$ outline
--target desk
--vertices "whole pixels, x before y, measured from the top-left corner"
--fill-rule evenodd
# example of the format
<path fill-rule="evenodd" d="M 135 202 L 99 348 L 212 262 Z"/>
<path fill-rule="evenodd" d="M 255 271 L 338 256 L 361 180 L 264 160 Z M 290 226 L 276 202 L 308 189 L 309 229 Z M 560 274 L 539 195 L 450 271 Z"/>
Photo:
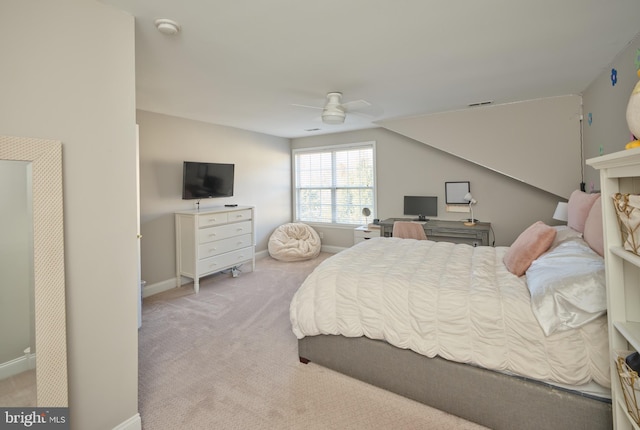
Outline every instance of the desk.
<path fill-rule="evenodd" d="M 473 226 L 467 226 L 461 221 L 430 220 L 422 223 L 428 239 L 434 241 L 443 241 L 457 243 L 465 243 L 474 246 L 482 245 L 489 246 L 489 234 L 492 223 L 484 222 L 478 222 Z M 380 235 L 384 237 L 392 237 L 393 223 L 396 221 L 410 221 L 413 219 L 401 218 L 389 218 L 379 222 L 381 228 Z"/>

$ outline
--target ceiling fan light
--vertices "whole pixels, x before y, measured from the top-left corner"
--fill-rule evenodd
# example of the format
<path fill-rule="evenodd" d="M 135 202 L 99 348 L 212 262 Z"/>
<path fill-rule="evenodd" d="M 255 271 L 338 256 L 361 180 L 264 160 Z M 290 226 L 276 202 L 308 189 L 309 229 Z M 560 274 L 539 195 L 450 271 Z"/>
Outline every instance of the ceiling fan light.
<path fill-rule="evenodd" d="M 338 108 L 332 109 L 324 109 L 322 115 L 322 119 L 324 123 L 329 124 L 340 124 L 344 123 L 346 115 L 344 111 Z"/>
<path fill-rule="evenodd" d="M 345 118 L 343 114 L 342 116 L 338 115 L 332 114 L 322 115 L 323 122 L 327 124 L 340 124 L 344 123 Z"/>

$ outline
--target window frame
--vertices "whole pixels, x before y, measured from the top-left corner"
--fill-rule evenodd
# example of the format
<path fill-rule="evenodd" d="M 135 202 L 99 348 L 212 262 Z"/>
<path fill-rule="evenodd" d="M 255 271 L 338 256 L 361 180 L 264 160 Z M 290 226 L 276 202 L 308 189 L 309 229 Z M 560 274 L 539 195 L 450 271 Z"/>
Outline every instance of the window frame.
<path fill-rule="evenodd" d="M 373 183 L 372 187 L 373 193 L 373 203 L 370 208 L 372 214 L 368 217 L 368 223 L 372 222 L 377 213 L 377 196 L 376 145 L 376 141 L 359 142 L 321 146 L 293 148 L 291 160 L 292 166 L 292 188 L 293 218 L 295 222 L 303 222 L 310 225 L 351 228 L 365 224 L 365 222 L 347 223 L 312 221 L 304 221 L 299 219 L 298 210 L 298 187 L 297 183 L 298 175 L 296 161 L 296 155 L 306 153 L 333 153 L 343 151 L 360 148 L 372 148 L 372 170 Z M 332 166 L 332 175 L 334 179 L 331 187 L 332 201 L 332 219 L 335 219 L 336 203 L 335 198 L 336 190 L 339 188 L 335 186 L 335 166 Z"/>

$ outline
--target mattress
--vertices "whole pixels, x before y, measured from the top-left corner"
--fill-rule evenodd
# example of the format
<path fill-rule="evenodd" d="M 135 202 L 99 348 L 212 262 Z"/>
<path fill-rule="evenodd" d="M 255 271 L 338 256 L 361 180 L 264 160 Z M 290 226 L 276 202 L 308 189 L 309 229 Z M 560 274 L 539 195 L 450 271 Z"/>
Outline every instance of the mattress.
<path fill-rule="evenodd" d="M 610 381 L 606 316 L 600 317 L 579 328 L 558 332 L 546 337 L 533 313 L 525 276 L 518 277 L 510 273 L 502 262 L 507 247 L 473 247 L 463 244 L 392 238 L 374 238 L 343 251 L 322 262 L 309 276 L 294 295 L 290 307 L 290 315 L 293 331 L 298 338 L 323 334 L 328 334 L 384 340 L 395 347 L 412 350 L 428 357 L 438 356 L 450 360 L 551 383 L 579 386 L 594 383 L 610 388 Z"/>

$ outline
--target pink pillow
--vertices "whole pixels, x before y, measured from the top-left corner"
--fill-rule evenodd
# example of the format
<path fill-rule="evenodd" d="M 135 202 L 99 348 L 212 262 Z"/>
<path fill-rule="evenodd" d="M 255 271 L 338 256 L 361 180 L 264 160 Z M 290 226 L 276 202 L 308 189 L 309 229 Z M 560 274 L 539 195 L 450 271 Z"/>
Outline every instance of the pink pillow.
<path fill-rule="evenodd" d="M 603 232 L 603 224 L 601 203 L 601 199 L 599 196 L 593 204 L 585 222 L 583 238 L 593 250 L 601 256 L 604 256 Z"/>
<path fill-rule="evenodd" d="M 557 233 L 555 229 L 545 224 L 541 221 L 537 221 L 520 234 L 511 246 L 504 256 L 503 261 L 508 270 L 517 276 L 523 276 L 532 262 L 549 249 Z"/>
<path fill-rule="evenodd" d="M 568 202 L 568 226 L 579 232 L 584 232 L 585 221 L 594 202 L 600 195 L 599 193 L 589 194 L 576 189 L 571 195 Z"/>

